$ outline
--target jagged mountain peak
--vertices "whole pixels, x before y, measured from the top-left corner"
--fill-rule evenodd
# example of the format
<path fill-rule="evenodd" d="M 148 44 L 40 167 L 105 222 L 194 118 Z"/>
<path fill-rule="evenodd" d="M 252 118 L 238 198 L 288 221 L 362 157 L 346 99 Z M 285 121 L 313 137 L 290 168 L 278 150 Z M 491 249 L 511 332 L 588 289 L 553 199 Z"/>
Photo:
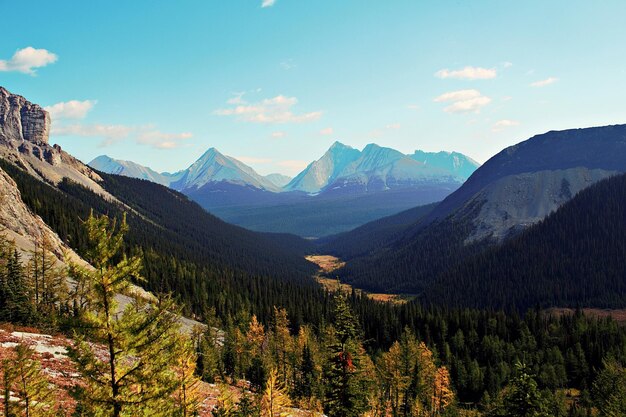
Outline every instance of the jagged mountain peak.
<path fill-rule="evenodd" d="M 481 165 L 471 158 L 461 153 L 453 151 L 426 152 L 421 150 L 416 150 L 409 156 L 413 159 L 431 167 L 448 170 L 465 181 L 479 166 Z"/>
<path fill-rule="evenodd" d="M 159 173 L 149 168 L 133 162 L 114 159 L 107 156 L 99 156 L 88 164 L 92 167 L 103 172 L 149 180 L 172 188 L 181 191 L 189 189 L 198 189 L 213 183 L 225 182 L 252 187 L 259 189 L 271 191 L 279 191 L 280 187 L 271 180 L 258 174 L 250 167 L 234 158 L 225 155 L 218 151 L 215 147 L 211 147 L 186 169 L 173 173 Z"/>
<path fill-rule="evenodd" d="M 428 164 L 410 155 L 406 155 L 399 151 L 373 143 L 367 145 L 360 151 L 337 141 L 329 148 L 321 158 L 311 163 L 284 188 L 289 191 L 302 191 L 312 194 L 320 193 L 329 188 L 336 190 L 347 187 L 367 192 L 400 187 L 404 188 L 427 182 L 433 182 L 438 183 L 447 182 L 460 184 L 479 164 L 466 162 L 472 160 L 461 154 L 456 154 L 450 157 L 450 163 Z M 466 171 L 460 173 L 460 166 Z M 374 188 L 368 185 L 375 184 Z"/>
<path fill-rule="evenodd" d="M 351 149 L 355 149 L 351 147 L 351 146 L 343 144 L 343 143 L 339 141 L 335 141 L 330 147 L 329 150 L 334 150 Z"/>

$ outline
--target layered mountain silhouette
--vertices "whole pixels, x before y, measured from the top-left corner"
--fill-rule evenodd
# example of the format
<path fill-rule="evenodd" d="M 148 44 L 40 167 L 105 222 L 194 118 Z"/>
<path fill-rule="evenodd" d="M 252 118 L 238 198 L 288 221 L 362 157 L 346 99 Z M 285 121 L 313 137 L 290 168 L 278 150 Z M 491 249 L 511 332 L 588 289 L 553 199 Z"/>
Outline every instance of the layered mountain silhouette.
<path fill-rule="evenodd" d="M 151 169 L 129 161 L 116 160 L 102 155 L 88 164 L 99 171 L 149 180 L 183 192 L 206 209 L 229 222 L 260 231 L 276 231 L 294 233 L 303 236 L 323 236 L 351 229 L 369 221 L 415 206 L 441 200 L 461 185 L 479 164 L 460 153 L 428 153 L 419 151 L 409 156 L 393 149 L 370 144 L 360 151 L 336 141 L 321 158 L 313 162 L 293 179 L 277 174 L 261 176 L 250 167 L 232 157 L 226 156 L 211 148 L 187 169 L 174 173 L 158 173 Z"/>
<path fill-rule="evenodd" d="M 462 282 L 483 280 L 482 274 L 503 273 L 502 280 L 509 274 L 523 280 L 550 280 L 564 275 L 573 276 L 572 271 L 559 270 L 556 265 L 568 268 L 566 259 L 575 264 L 587 262 L 584 258 L 575 260 L 559 250 L 568 244 L 542 235 L 540 231 L 549 216 L 556 223 L 565 210 L 559 210 L 577 196 L 587 189 L 593 189 L 593 198 L 601 198 L 601 188 L 588 188 L 594 184 L 626 172 L 626 125 L 549 132 L 503 150 L 474 172 L 465 184 L 439 204 L 426 210 L 414 209 L 323 241 L 323 249 L 348 259 L 347 266 L 338 272 L 343 279 L 359 287 L 380 291 L 410 292 L 433 298 L 435 284 L 440 298 L 451 286 L 456 277 Z M 529 234 L 534 236 L 534 242 L 553 258 L 553 270 L 541 258 L 535 263 L 526 257 L 525 249 L 515 250 L 521 239 L 530 246 Z M 517 269 L 508 271 L 494 251 L 507 254 L 509 260 Z M 565 228 L 577 229 L 576 219 L 570 210 Z M 507 302 L 502 298 L 489 301 L 481 299 L 484 304 L 503 306 Z M 579 221 L 588 223 L 589 213 L 580 213 Z M 540 300 L 530 297 L 525 301 L 515 300 L 521 304 Z M 587 257 L 600 256 L 590 247 Z M 596 204 L 593 216 L 603 216 Z M 617 283 L 624 281 L 618 274 L 612 278 Z M 527 265 L 516 263 L 515 259 L 526 259 Z M 484 269 L 472 267 L 481 260 Z M 605 233 L 609 224 L 597 227 Z M 444 277 L 449 287 L 439 284 Z M 617 192 L 612 198 L 622 199 Z M 501 297 L 513 297 L 507 292 Z M 544 267 L 536 269 L 538 263 Z"/>

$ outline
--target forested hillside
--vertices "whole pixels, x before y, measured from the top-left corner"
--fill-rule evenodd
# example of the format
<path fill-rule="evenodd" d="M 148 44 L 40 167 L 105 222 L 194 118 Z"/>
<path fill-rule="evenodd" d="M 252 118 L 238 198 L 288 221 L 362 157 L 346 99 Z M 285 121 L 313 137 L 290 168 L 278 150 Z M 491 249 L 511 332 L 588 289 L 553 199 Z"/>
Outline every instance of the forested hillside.
<path fill-rule="evenodd" d="M 499 308 L 524 310 L 537 304 L 545 307 L 556 306 L 571 306 L 622 307 L 626 301 L 626 285 L 623 279 L 626 274 L 623 258 L 626 248 L 626 240 L 622 232 L 626 224 L 624 209 L 626 202 L 626 176 L 617 176 L 601 182 L 583 191 L 543 221 L 500 245 L 492 245 L 487 241 L 469 244 L 464 243 L 472 229 L 471 210 L 480 210 L 479 206 L 467 208 L 465 216 L 450 217 L 430 225 L 414 236 L 405 236 L 373 256 L 353 259 L 344 269 L 337 272 L 343 279 L 359 287 L 379 291 L 418 293 L 424 302 L 443 305 Z"/>
<path fill-rule="evenodd" d="M 626 175 L 620 175 L 602 181 L 582 191 L 575 197 L 543 221 L 499 246 L 490 247 L 463 262 L 454 263 L 435 279 L 424 292 L 423 299 L 440 304 L 498 308 L 517 308 L 522 310 L 536 304 L 544 307 L 555 306 L 587 306 L 621 308 L 626 304 L 626 265 L 623 258 L 626 253 Z"/>
<path fill-rule="evenodd" d="M 10 163 L 0 160 L 0 166 L 16 181 L 26 204 L 58 233 L 60 237 L 80 254 L 84 254 L 85 242 L 80 219 L 87 219 L 91 210 L 117 218 L 126 212 L 130 227 L 125 250 L 128 254 L 137 253 L 144 255 L 144 274 L 147 280 L 146 289 L 162 292 L 173 292 L 184 305 L 187 313 L 202 314 L 206 308 L 214 307 L 224 314 L 233 314 L 243 306 L 257 310 L 260 317 L 271 313 L 272 304 L 289 306 L 311 317 L 319 317 L 319 308 L 310 306 L 321 295 L 310 278 L 315 268 L 301 257 L 308 242 L 295 237 L 288 238 L 297 241 L 292 245 L 274 243 L 278 237 L 266 237 L 225 223 L 209 214 L 182 195 L 165 187 L 146 181 L 103 174 L 104 186 L 132 209 L 132 211 L 106 200 L 83 187 L 64 179 L 57 189 L 32 177 Z"/>

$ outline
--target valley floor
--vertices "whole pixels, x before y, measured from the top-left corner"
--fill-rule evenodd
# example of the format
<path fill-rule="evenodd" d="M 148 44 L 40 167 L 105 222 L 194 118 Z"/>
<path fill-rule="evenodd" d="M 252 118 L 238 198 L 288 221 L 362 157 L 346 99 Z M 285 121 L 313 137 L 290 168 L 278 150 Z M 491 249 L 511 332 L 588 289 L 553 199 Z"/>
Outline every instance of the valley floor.
<path fill-rule="evenodd" d="M 329 255 L 309 255 L 305 257 L 309 261 L 318 265 L 320 269 L 315 277 L 316 281 L 329 291 L 333 291 L 340 290 L 347 294 L 351 294 L 353 289 L 351 285 L 345 283 L 341 283 L 337 278 L 332 278 L 332 272 L 342 267 L 346 264 L 335 256 Z M 396 304 L 402 304 L 407 302 L 413 297 L 405 295 L 378 293 L 369 293 L 363 290 L 356 289 L 357 293 L 364 294 L 370 299 L 381 302 L 388 302 Z"/>

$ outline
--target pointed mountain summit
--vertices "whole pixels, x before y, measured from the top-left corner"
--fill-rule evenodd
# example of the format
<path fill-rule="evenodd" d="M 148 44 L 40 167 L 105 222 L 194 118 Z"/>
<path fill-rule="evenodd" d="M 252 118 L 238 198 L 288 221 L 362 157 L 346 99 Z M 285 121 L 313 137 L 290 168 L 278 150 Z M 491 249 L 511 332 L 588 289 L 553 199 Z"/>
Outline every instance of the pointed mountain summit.
<path fill-rule="evenodd" d="M 311 163 L 285 187 L 285 191 L 301 191 L 312 194 L 318 193 L 337 178 L 340 173 L 349 165 L 358 159 L 361 153 L 356 149 L 336 141 L 321 158 Z"/>
<path fill-rule="evenodd" d="M 209 183 L 226 182 L 241 185 L 247 185 L 260 189 L 270 191 L 279 191 L 279 188 L 266 178 L 260 175 L 250 167 L 234 158 L 222 154 L 215 148 L 210 148 L 195 162 L 187 169 L 176 174 L 177 178 L 171 183 L 171 187 L 178 190 L 198 189 Z"/>
<path fill-rule="evenodd" d="M 208 184 L 217 183 L 227 183 L 244 186 L 250 186 L 262 190 L 277 192 L 281 189 L 269 179 L 258 174 L 250 167 L 234 158 L 224 155 L 214 148 L 210 148 L 202 156 L 186 169 L 172 174 L 168 173 L 159 173 L 149 168 L 133 162 L 114 159 L 104 155 L 97 157 L 88 165 L 102 172 L 149 180 L 169 187 L 179 191 L 196 190 Z"/>

